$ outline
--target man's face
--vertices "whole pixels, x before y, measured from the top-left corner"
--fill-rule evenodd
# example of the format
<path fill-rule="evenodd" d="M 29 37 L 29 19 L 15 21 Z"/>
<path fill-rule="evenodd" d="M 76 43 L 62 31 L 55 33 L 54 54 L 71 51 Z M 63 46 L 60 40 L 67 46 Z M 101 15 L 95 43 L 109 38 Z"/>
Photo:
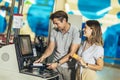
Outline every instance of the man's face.
<path fill-rule="evenodd" d="M 61 30 L 65 29 L 66 21 L 64 18 L 62 22 L 57 18 L 54 18 L 53 21 L 53 23 L 55 26 L 56 27 L 61 31 Z"/>

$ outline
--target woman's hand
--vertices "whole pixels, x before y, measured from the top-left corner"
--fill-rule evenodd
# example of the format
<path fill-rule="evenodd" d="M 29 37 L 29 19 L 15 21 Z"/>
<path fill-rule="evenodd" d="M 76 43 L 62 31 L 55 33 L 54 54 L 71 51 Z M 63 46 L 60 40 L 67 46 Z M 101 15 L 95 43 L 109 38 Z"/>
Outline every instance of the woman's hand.
<path fill-rule="evenodd" d="M 73 54 L 72 56 L 71 54 L 71 57 L 77 60 L 82 66 L 86 66 L 86 64 L 84 60 L 78 55 L 77 54 Z"/>
<path fill-rule="evenodd" d="M 80 62 L 82 66 L 84 66 L 85 68 L 86 64 L 85 61 L 81 58 Z"/>
<path fill-rule="evenodd" d="M 72 55 L 71 56 L 71 57 L 78 61 L 79 63 L 81 59 L 81 57 L 75 53 Z"/>

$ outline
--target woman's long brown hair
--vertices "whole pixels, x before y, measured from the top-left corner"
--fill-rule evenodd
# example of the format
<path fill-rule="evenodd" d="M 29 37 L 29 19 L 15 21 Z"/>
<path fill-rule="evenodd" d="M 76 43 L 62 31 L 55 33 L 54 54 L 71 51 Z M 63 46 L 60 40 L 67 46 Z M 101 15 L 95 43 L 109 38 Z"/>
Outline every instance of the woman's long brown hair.
<path fill-rule="evenodd" d="M 102 45 L 103 46 L 102 33 L 100 23 L 96 20 L 88 20 L 87 22 L 86 20 L 86 25 L 87 25 L 92 29 L 92 33 L 90 38 L 89 41 L 91 44 Z M 88 40 L 87 38 L 86 40 Z"/>

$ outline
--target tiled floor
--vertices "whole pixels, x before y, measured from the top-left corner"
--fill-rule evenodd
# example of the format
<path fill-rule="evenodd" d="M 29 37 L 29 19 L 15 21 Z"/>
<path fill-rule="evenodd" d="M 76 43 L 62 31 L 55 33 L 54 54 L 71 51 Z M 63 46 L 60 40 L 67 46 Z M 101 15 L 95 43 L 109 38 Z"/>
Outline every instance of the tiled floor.
<path fill-rule="evenodd" d="M 98 75 L 98 79 L 96 80 L 120 80 L 120 68 L 109 67 L 105 66 L 102 71 L 98 71 L 97 73 Z"/>

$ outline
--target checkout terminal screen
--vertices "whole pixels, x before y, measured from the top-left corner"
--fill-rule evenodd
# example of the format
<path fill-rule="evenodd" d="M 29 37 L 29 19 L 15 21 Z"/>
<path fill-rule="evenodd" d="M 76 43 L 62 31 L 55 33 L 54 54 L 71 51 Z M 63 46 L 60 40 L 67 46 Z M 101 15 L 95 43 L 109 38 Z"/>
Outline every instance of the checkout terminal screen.
<path fill-rule="evenodd" d="M 19 43 L 20 41 L 19 45 L 20 43 L 21 54 L 24 58 L 25 57 L 33 56 L 32 46 L 31 42 L 30 35 L 19 35 Z"/>

